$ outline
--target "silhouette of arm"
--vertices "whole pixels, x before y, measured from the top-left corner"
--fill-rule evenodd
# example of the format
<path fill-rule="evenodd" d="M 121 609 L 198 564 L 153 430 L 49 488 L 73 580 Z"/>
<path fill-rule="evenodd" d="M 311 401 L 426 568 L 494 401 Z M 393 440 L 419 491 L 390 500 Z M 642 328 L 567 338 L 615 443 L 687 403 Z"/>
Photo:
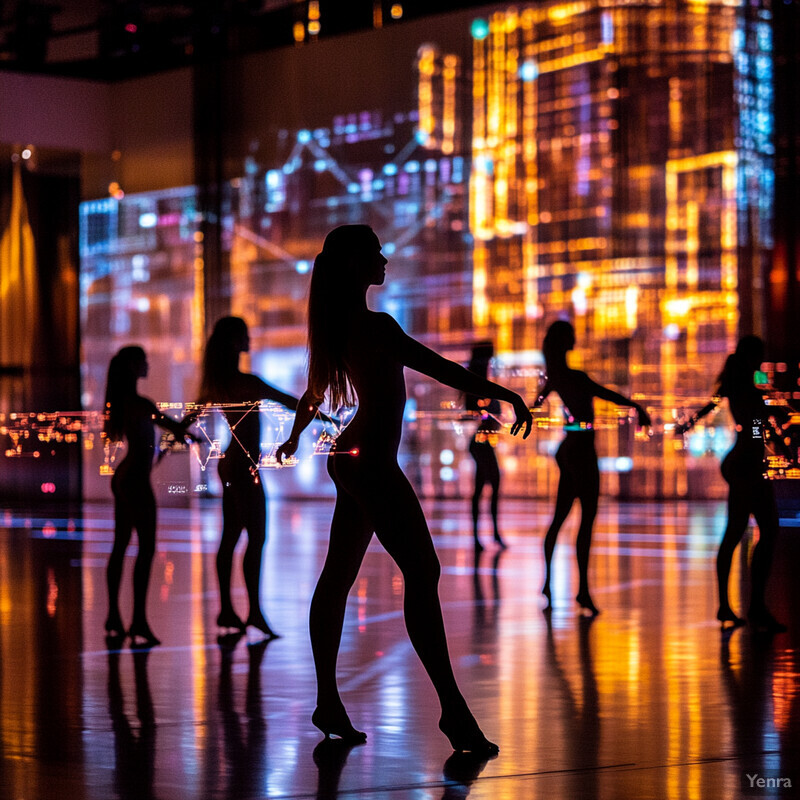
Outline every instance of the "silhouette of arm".
<path fill-rule="evenodd" d="M 386 325 L 388 333 L 394 345 L 398 360 L 404 365 L 462 392 L 509 402 L 515 408 L 516 418 L 510 433 L 515 434 L 524 428 L 523 439 L 528 437 L 533 419 L 527 405 L 520 395 L 472 372 L 460 365 L 441 356 L 404 333 L 396 321 L 388 315 L 380 315 L 382 324 Z"/>
<path fill-rule="evenodd" d="M 288 457 L 293 456 L 297 449 L 300 435 L 310 423 L 318 414 L 318 407 L 324 398 L 315 394 L 309 387 L 297 403 L 295 418 L 289 437 L 276 451 L 276 457 L 278 464 L 282 464 L 284 455 Z"/>
<path fill-rule="evenodd" d="M 258 383 L 260 399 L 269 400 L 281 404 L 286 408 L 293 411 L 297 409 L 298 399 L 291 395 L 275 387 L 259 378 Z"/>
<path fill-rule="evenodd" d="M 676 434 L 681 435 L 691 430 L 698 421 L 717 409 L 721 399 L 719 396 L 715 396 L 712 400 L 692 415 L 687 421 L 676 426 L 674 430 Z"/>
<path fill-rule="evenodd" d="M 620 406 L 634 408 L 637 412 L 639 426 L 646 427 L 652 425 L 651 420 L 645 409 L 638 403 L 615 391 L 601 385 L 589 379 L 594 395 L 599 398 Z"/>
<path fill-rule="evenodd" d="M 150 406 L 150 409 L 154 423 L 160 427 L 172 433 L 179 441 L 183 442 L 188 437 L 197 442 L 197 437 L 188 431 L 188 428 L 195 422 L 196 414 L 191 412 L 184 417 L 181 421 L 176 420 L 162 413 L 151 401 L 147 401 Z"/>

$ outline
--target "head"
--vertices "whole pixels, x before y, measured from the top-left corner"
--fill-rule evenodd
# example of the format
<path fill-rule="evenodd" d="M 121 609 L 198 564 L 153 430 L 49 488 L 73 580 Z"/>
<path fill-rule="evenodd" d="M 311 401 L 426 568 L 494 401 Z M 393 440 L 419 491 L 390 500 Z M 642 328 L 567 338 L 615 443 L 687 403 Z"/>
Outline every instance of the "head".
<path fill-rule="evenodd" d="M 573 349 L 575 344 L 575 332 L 573 326 L 565 320 L 557 320 L 550 325 L 544 337 L 542 349 L 548 373 L 558 367 L 566 364 L 566 353 Z"/>
<path fill-rule="evenodd" d="M 724 367 L 718 378 L 720 395 L 728 397 L 740 391 L 752 389 L 753 385 L 754 372 L 758 370 L 764 358 L 764 342 L 756 335 L 745 335 L 738 342 L 735 352 L 728 357 Z"/>
<path fill-rule="evenodd" d="M 354 400 L 344 361 L 342 327 L 348 315 L 356 313 L 364 301 L 365 292 L 370 286 L 384 284 L 387 259 L 381 254 L 381 245 L 377 236 L 368 225 L 342 225 L 329 232 L 325 239 L 322 250 L 315 259 L 310 285 L 308 309 L 309 341 L 309 382 L 314 391 L 320 395 L 328 391 L 331 408 L 352 404 Z"/>
<path fill-rule="evenodd" d="M 239 355 L 243 352 L 249 352 L 250 346 L 249 332 L 245 320 L 234 316 L 228 316 L 218 319 L 206 344 L 204 355 L 200 394 L 203 402 L 212 402 L 220 400 L 224 392 L 224 388 L 230 376 L 238 371 Z"/>
<path fill-rule="evenodd" d="M 123 417 L 125 404 L 136 395 L 137 380 L 148 375 L 148 364 L 145 352 L 140 346 L 127 346 L 119 350 L 112 358 L 109 364 L 107 379 L 105 403 L 106 418 L 105 433 L 113 441 L 118 441 L 122 438 L 123 430 Z"/>

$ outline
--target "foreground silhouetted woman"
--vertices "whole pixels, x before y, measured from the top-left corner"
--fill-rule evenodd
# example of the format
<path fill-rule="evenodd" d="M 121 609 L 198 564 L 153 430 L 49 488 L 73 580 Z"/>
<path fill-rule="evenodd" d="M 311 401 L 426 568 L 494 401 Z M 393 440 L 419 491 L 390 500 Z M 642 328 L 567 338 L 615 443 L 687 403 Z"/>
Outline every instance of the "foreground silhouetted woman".
<path fill-rule="evenodd" d="M 547 611 L 551 606 L 551 562 L 558 534 L 576 499 L 581 502 L 581 517 L 576 544 L 576 551 L 579 574 L 579 589 L 576 600 L 581 607 L 593 615 L 600 613 L 591 599 L 588 578 L 588 566 L 593 524 L 597 512 L 600 480 L 595 442 L 593 401 L 595 397 L 620 405 L 637 409 L 638 425 L 649 426 L 652 422 L 643 407 L 622 395 L 595 382 L 585 372 L 568 368 L 566 356 L 576 343 L 573 325 L 560 319 L 550 325 L 544 339 L 543 348 L 546 370 L 546 381 L 534 406 L 539 407 L 553 390 L 561 397 L 565 418 L 564 429 L 566 434 L 556 453 L 556 459 L 560 472 L 554 516 L 545 538 L 544 547 L 546 574 L 542 592 L 547 599 Z"/>
<path fill-rule="evenodd" d="M 260 413 L 256 404 L 263 399 L 274 401 L 292 410 L 296 409 L 297 399 L 268 384 L 256 375 L 239 371 L 240 354 L 249 351 L 250 340 L 247 325 L 241 318 L 229 316 L 218 319 L 205 347 L 200 404 L 221 404 L 232 434 L 231 442 L 217 465 L 223 490 L 222 505 L 223 527 L 216 562 L 221 604 L 217 622 L 219 627 L 243 630 L 252 625 L 270 639 L 278 636 L 270 627 L 260 607 L 260 585 L 263 551 L 266 540 L 266 509 L 265 494 L 258 470 L 261 447 Z M 231 577 L 234 551 L 243 529 L 247 531 L 248 541 L 242 565 L 249 606 L 248 615 L 245 622 L 235 613 L 231 596 Z"/>
<path fill-rule="evenodd" d="M 471 394 L 466 396 L 466 410 L 478 418 L 479 422 L 469 445 L 469 451 L 475 463 L 474 488 L 472 499 L 472 511 L 474 546 L 477 551 L 484 549 L 478 537 L 480 502 L 484 488 L 487 484 L 491 487 L 490 510 L 495 542 L 502 548 L 507 547 L 499 532 L 498 519 L 498 510 L 500 491 L 500 471 L 495 448 L 497 443 L 498 433 L 503 427 L 498 418 L 500 411 L 500 405 L 497 399 L 483 398 Z M 483 378 L 488 378 L 489 365 L 494 353 L 492 342 L 483 342 L 473 346 L 468 369 Z"/>
<path fill-rule="evenodd" d="M 676 433 L 685 433 L 700 419 L 717 408 L 722 398 L 727 398 L 730 411 L 736 425 L 736 439 L 733 447 L 722 461 L 721 472 L 729 487 L 727 524 L 718 553 L 716 565 L 720 603 L 717 618 L 723 625 L 740 626 L 745 620 L 736 615 L 729 604 L 728 585 L 733 553 L 745 533 L 752 513 L 759 528 L 759 539 L 753 551 L 751 566 L 751 595 L 748 618 L 754 629 L 779 633 L 787 628 L 772 616 L 765 604 L 765 593 L 779 527 L 779 517 L 772 483 L 763 473 L 765 452 L 763 432 L 769 417 L 781 412 L 779 407 L 767 407 L 761 391 L 755 386 L 754 375 L 764 357 L 763 342 L 756 336 L 748 335 L 741 338 L 734 353 L 729 356 L 718 378 L 717 390 L 713 399 L 686 422 L 676 427 Z"/>
<path fill-rule="evenodd" d="M 353 728 L 340 697 L 336 679 L 336 667 L 347 598 L 374 532 L 400 569 L 405 581 L 404 616 L 411 641 L 434 685 L 443 709 L 439 725 L 455 749 L 494 754 L 499 748 L 484 737 L 456 683 L 449 656 L 438 592 L 440 566 L 419 501 L 397 462 L 406 392 L 403 368 L 409 367 L 463 392 L 511 402 L 517 415 L 510 432 L 530 431 L 531 415 L 521 397 L 443 358 L 406 335 L 391 316 L 369 310 L 366 300 L 368 287 L 384 283 L 386 262 L 377 235 L 366 225 L 346 225 L 331 231 L 314 263 L 309 300 L 309 378 L 289 440 L 277 450 L 278 459 L 296 452 L 298 438 L 327 394 L 332 409 L 358 402 L 356 415 L 337 440 L 335 453 L 327 459 L 328 470 L 336 486 L 336 503 L 331 526 L 328 554 L 311 603 L 310 630 L 318 684 L 317 705 L 311 721 L 327 735 L 337 735 L 352 741 L 364 741 L 367 735 Z"/>
<path fill-rule="evenodd" d="M 114 498 L 114 542 L 107 568 L 109 608 L 105 629 L 110 638 L 120 638 L 126 635 L 119 608 L 118 601 L 125 552 L 135 527 L 137 533 L 138 549 L 133 575 L 133 621 L 127 632 L 134 644 L 153 646 L 160 643 L 148 624 L 146 613 L 146 601 L 156 537 L 156 504 L 150 480 L 155 450 L 155 424 L 169 431 L 180 441 L 185 440 L 191 419 L 178 422 L 162 414 L 150 399 L 140 396 L 137 391 L 138 380 L 147 376 L 148 364 L 144 350 L 136 345 L 122 348 L 110 361 L 107 380 L 105 437 L 112 443 L 127 442 L 127 452 L 113 474 L 111 485 Z"/>

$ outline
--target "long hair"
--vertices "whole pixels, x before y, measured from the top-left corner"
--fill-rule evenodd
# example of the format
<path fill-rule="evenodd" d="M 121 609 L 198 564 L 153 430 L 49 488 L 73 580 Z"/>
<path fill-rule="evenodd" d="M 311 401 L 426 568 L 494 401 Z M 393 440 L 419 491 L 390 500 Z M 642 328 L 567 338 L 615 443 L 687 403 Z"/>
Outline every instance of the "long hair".
<path fill-rule="evenodd" d="M 556 320 L 548 328 L 543 341 L 542 350 L 548 376 L 566 365 L 566 353 L 575 345 L 575 332 L 571 323 L 563 320 Z"/>
<path fill-rule="evenodd" d="M 225 402 L 230 379 L 238 371 L 238 358 L 241 343 L 248 332 L 247 325 L 243 319 L 233 316 L 228 316 L 218 319 L 207 341 L 204 351 L 200 389 L 200 402 Z"/>
<path fill-rule="evenodd" d="M 316 397 L 322 397 L 327 393 L 330 406 L 333 410 L 355 404 L 355 396 L 345 358 L 345 332 L 347 321 L 356 310 L 359 299 L 359 275 L 352 262 L 365 248 L 366 243 L 377 236 L 368 225 L 358 224 L 338 226 L 327 234 L 322 250 L 315 259 L 310 284 L 308 310 L 309 387 Z"/>
<path fill-rule="evenodd" d="M 107 438 L 114 442 L 122 441 L 124 434 L 124 422 L 126 406 L 130 400 L 136 396 L 136 386 L 138 377 L 137 366 L 142 364 L 146 359 L 145 351 L 140 346 L 126 346 L 121 349 L 112 357 L 108 368 L 105 401 L 105 417 L 104 432 Z"/>
<path fill-rule="evenodd" d="M 756 335 L 745 335 L 738 342 L 735 352 L 729 355 L 723 368 L 717 379 L 718 385 L 718 394 L 723 397 L 731 397 L 746 391 L 755 391 L 753 380 L 753 374 L 759 366 L 764 354 L 764 342 Z"/>

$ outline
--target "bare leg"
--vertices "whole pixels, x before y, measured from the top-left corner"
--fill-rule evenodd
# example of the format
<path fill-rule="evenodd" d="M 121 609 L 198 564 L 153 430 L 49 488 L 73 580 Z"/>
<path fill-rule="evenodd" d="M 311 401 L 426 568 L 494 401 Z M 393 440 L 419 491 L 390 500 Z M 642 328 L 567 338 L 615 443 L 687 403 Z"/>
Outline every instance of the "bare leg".
<path fill-rule="evenodd" d="M 474 544 L 476 551 L 483 551 L 483 546 L 480 541 L 478 536 L 479 524 L 480 501 L 486 481 L 486 477 L 481 456 L 481 452 L 482 444 L 473 439 L 469 449 L 475 463 L 474 489 L 471 502 Z"/>
<path fill-rule="evenodd" d="M 235 529 L 232 525 L 224 524 L 216 560 L 216 567 L 220 596 L 220 610 L 217 621 L 218 626 L 225 628 L 235 628 L 242 629 L 246 626 L 234 611 L 231 596 L 231 585 L 232 567 L 234 551 L 240 535 L 241 529 Z"/>
<path fill-rule="evenodd" d="M 336 678 L 336 667 L 348 595 L 356 578 L 372 534 L 372 530 L 355 500 L 337 484 L 337 498 L 331 525 L 328 553 L 311 602 L 309 626 L 317 680 L 317 707 L 311 720 L 327 735 L 337 735 L 352 741 L 363 741 L 367 736 L 355 729 L 349 720 L 339 693 Z"/>
<path fill-rule="evenodd" d="M 487 740 L 481 731 L 457 685 L 450 660 L 438 590 L 441 569 L 421 507 L 412 487 L 399 468 L 395 467 L 372 482 L 363 496 L 363 503 L 375 525 L 376 535 L 401 570 L 405 581 L 404 616 L 410 639 L 437 692 L 442 711 L 439 725 L 455 749 L 493 754 L 498 751 L 497 746 Z"/>
<path fill-rule="evenodd" d="M 135 522 L 138 541 L 138 553 L 134 567 L 133 583 L 134 595 L 134 612 L 129 634 L 133 640 L 143 639 L 146 646 L 161 644 L 148 625 L 146 610 L 147 595 L 156 540 L 156 508 L 154 496 L 148 485 L 149 491 L 137 499 L 138 510 Z"/>
<path fill-rule="evenodd" d="M 596 459 L 593 464 L 587 465 L 585 479 L 578 494 L 581 504 L 581 519 L 576 542 L 576 554 L 579 571 L 579 590 L 576 599 L 580 606 L 594 615 L 599 613 L 593 602 L 589 591 L 588 570 L 589 558 L 594 521 L 597 513 L 599 492 L 599 475 Z"/>
<path fill-rule="evenodd" d="M 248 534 L 248 545 L 243 558 L 243 570 L 249 605 L 249 611 L 246 624 L 255 627 L 262 632 L 269 638 L 278 638 L 277 634 L 271 629 L 260 607 L 260 589 L 263 553 L 266 540 L 266 510 L 264 493 L 262 489 L 252 494 L 251 502 L 247 512 L 248 516 L 246 527 Z"/>
<path fill-rule="evenodd" d="M 112 636 L 121 636 L 125 631 L 119 608 L 119 593 L 123 570 L 124 556 L 132 535 L 132 520 L 127 509 L 127 504 L 120 498 L 115 495 L 115 520 L 113 548 L 109 558 L 106 575 L 108 592 L 108 615 L 105 624 L 105 631 Z"/>
<path fill-rule="evenodd" d="M 719 599 L 719 607 L 717 618 L 723 623 L 730 622 L 736 625 L 742 624 L 743 620 L 735 615 L 729 604 L 728 593 L 728 585 L 733 553 L 741 540 L 746 530 L 750 514 L 749 499 L 746 487 L 730 486 L 728 501 L 728 514 L 726 528 L 717 554 L 716 565 Z"/>
<path fill-rule="evenodd" d="M 551 591 L 550 585 L 551 579 L 551 563 L 558 534 L 569 513 L 576 495 L 572 482 L 567 473 L 563 469 L 560 476 L 553 519 L 549 527 L 544 540 L 545 574 L 545 580 L 542 592 L 548 602 L 546 609 L 550 609 Z"/>
<path fill-rule="evenodd" d="M 758 629 L 772 633 L 786 631 L 786 626 L 776 620 L 768 610 L 765 601 L 766 588 L 771 568 L 774 550 L 779 528 L 779 519 L 772 486 L 768 481 L 761 479 L 761 483 L 757 486 L 756 500 L 753 511 L 759 530 L 759 540 L 753 552 L 751 570 L 752 581 L 750 606 L 748 614 L 749 622 Z"/>
<path fill-rule="evenodd" d="M 490 510 L 492 519 L 494 540 L 504 550 L 507 546 L 500 535 L 498 519 L 501 477 L 496 455 L 492 447 L 491 454 L 491 459 L 488 471 L 488 475 L 492 490 L 490 505 Z"/>

